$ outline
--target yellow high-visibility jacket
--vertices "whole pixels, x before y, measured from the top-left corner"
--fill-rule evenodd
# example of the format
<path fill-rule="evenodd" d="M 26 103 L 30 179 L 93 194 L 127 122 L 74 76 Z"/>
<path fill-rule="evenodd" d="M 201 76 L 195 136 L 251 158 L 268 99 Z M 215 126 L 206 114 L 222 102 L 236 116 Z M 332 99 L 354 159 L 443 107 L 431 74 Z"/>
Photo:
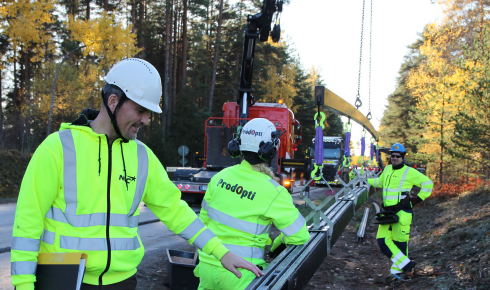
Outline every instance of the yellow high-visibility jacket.
<path fill-rule="evenodd" d="M 415 169 L 405 165 L 401 168 L 396 170 L 392 168 L 392 165 L 388 165 L 377 179 L 369 179 L 367 180 L 369 184 L 377 188 L 383 188 L 383 205 L 386 207 L 396 205 L 404 199 L 410 197 L 409 193 L 413 186 L 421 187 L 421 190 L 417 197 L 422 201 L 431 195 L 433 183 L 429 178 Z"/>
<path fill-rule="evenodd" d="M 295 207 L 291 196 L 286 189 L 268 176 L 252 169 L 251 165 L 245 159 L 241 164 L 226 168 L 214 176 L 211 180 L 203 200 L 200 218 L 223 242 L 226 248 L 235 254 L 257 265 L 264 265 L 264 247 L 270 243 L 269 234 L 272 223 L 282 232 L 282 239 L 285 244 L 301 245 L 307 242 L 310 236 L 303 217 Z M 201 262 L 222 266 L 214 257 L 200 251 L 198 256 Z"/>
<path fill-rule="evenodd" d="M 143 258 L 144 248 L 138 233 L 139 210 L 138 206 L 142 200 L 168 228 L 208 254 L 213 255 L 219 260 L 228 251 L 221 242 L 202 222 L 181 198 L 181 193 L 169 179 L 162 165 L 152 151 L 137 139 L 126 143 L 117 138 L 110 147 L 106 135 L 94 133 L 90 127 L 70 124 L 61 124 L 61 130 L 48 136 L 35 152 L 24 175 L 21 187 L 16 210 L 11 251 L 11 265 L 12 283 L 19 290 L 33 290 L 34 286 L 38 252 L 46 253 L 59 252 L 83 252 L 88 255 L 84 283 L 99 285 L 113 284 L 125 280 L 136 273 L 136 268 Z"/>

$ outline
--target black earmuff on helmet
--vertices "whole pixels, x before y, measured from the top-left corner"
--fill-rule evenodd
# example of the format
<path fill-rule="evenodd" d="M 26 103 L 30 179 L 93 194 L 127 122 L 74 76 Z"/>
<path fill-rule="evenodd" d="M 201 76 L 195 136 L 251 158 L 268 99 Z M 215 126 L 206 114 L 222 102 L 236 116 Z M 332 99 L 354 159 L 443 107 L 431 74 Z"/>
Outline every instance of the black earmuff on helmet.
<path fill-rule="evenodd" d="M 237 158 L 241 157 L 240 144 L 240 139 L 239 137 L 235 139 L 232 139 L 228 144 L 228 151 L 231 157 L 233 158 Z"/>
<path fill-rule="evenodd" d="M 282 135 L 287 131 L 285 129 L 281 134 L 279 129 L 276 131 L 271 133 L 272 140 L 268 142 L 263 142 L 259 145 L 259 149 L 258 154 L 261 159 L 267 162 L 271 162 L 277 153 L 277 145 L 279 144 L 279 140 Z"/>

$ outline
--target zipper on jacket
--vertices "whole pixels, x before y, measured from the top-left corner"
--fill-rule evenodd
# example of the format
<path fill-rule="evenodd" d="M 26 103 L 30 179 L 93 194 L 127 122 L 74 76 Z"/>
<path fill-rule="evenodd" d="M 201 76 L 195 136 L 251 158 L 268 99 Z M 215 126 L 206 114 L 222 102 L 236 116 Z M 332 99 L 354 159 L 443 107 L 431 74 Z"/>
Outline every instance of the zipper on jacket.
<path fill-rule="evenodd" d="M 111 261 L 111 249 L 109 232 L 110 226 L 110 194 L 111 178 L 112 148 L 112 144 L 109 144 L 109 140 L 107 134 L 106 136 L 108 144 L 108 154 L 109 152 L 108 161 L 108 171 L 107 194 L 107 203 L 106 226 L 106 238 L 107 248 L 108 254 L 106 267 L 99 277 L 99 286 L 102 287 L 102 278 L 103 276 L 109 269 Z"/>

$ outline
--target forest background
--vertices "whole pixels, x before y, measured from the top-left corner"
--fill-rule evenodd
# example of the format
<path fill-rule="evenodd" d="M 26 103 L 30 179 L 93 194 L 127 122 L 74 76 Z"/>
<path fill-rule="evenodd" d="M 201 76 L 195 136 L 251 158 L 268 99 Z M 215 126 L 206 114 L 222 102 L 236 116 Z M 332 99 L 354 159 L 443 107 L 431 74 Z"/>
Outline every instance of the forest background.
<path fill-rule="evenodd" d="M 48 134 L 57 131 L 62 122 L 72 122 L 84 108 L 101 108 L 100 91 L 104 83 L 102 79 L 113 64 L 124 58 L 137 57 L 145 59 L 154 65 L 160 73 L 163 83 L 162 114 L 150 114 L 150 125 L 141 131 L 138 137 L 150 147 L 165 166 L 179 166 L 177 147 L 187 145 L 191 152 L 202 152 L 204 145 L 204 122 L 209 117 L 221 117 L 223 103 L 236 100 L 243 46 L 243 34 L 247 15 L 258 13 L 262 0 L 229 1 L 225 0 L 51 0 L 29 1 L 0 0 L 0 12 L 0 149 L 26 156 L 32 153 Z M 490 175 L 490 116 L 489 75 L 490 49 L 489 2 L 484 0 L 445 0 L 438 3 L 444 6 L 444 20 L 426 25 L 416 42 L 412 44 L 401 66 L 395 92 L 388 97 L 388 102 L 380 127 L 381 145 L 388 146 L 397 142 L 405 144 L 409 150 L 408 162 L 428 163 L 428 175 L 440 183 L 452 182 L 461 178 L 478 178 L 489 179 Z M 276 102 L 281 98 L 303 125 L 303 141 L 295 157 L 302 158 L 314 135 L 313 113 L 317 110 L 313 103 L 314 85 L 327 85 L 315 68 L 305 70 L 291 44 L 283 40 L 276 44 L 269 41 L 257 44 L 254 68 L 254 95 L 258 102 Z M 328 113 L 324 135 L 342 135 L 343 123 L 337 115 Z M 57 74 L 56 91 L 52 94 L 53 80 Z"/>
<path fill-rule="evenodd" d="M 236 101 L 242 56 L 246 16 L 259 12 L 262 1 L 194 0 L 60 0 L 22 1 L 2 0 L 0 10 L 0 65 L 1 71 L 0 148 L 4 150 L 18 150 L 21 155 L 32 153 L 48 134 L 57 131 L 61 123 L 74 121 L 84 108 L 101 109 L 100 91 L 104 83 L 102 78 L 115 63 L 124 58 L 135 57 L 147 60 L 156 67 L 162 78 L 163 94 L 161 102 L 162 114 L 150 114 L 150 124 L 138 133 L 138 138 L 150 147 L 165 166 L 180 166 L 177 148 L 181 145 L 189 146 L 190 152 L 202 152 L 204 145 L 204 123 L 208 117 L 222 117 L 222 107 L 225 102 Z M 313 101 L 313 87 L 324 83 L 315 67 L 305 71 L 291 46 L 284 41 L 275 44 L 270 41 L 257 44 L 254 65 L 254 95 L 257 102 L 277 102 L 281 99 L 294 113 L 303 126 L 303 142 L 298 149 L 298 155 L 302 158 L 314 134 L 313 114 L 317 111 Z M 344 127 L 339 116 L 327 112 L 325 135 L 341 135 Z M 62 62 L 56 83 L 56 91 L 52 92 L 53 81 Z"/>
<path fill-rule="evenodd" d="M 490 176 L 490 115 L 489 111 L 490 101 L 490 2 L 482 0 L 445 0 L 438 3 L 444 7 L 444 18 L 437 23 L 428 24 L 418 40 L 409 46 L 409 52 L 405 57 L 400 69 L 396 91 L 388 97 L 388 103 L 379 130 L 383 146 L 399 142 L 405 144 L 409 153 L 409 161 L 428 163 L 428 175 L 440 184 L 455 182 L 465 180 L 481 179 L 488 180 Z"/>

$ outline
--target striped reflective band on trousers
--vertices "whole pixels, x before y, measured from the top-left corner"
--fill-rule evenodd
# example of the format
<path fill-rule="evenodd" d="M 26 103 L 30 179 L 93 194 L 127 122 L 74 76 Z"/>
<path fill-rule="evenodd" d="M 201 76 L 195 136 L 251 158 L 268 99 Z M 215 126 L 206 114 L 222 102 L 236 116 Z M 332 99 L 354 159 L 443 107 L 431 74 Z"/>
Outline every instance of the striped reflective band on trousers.
<path fill-rule="evenodd" d="M 383 200 L 394 200 L 392 199 L 400 200 L 405 198 L 405 196 L 400 196 L 400 194 L 402 190 L 403 185 L 408 174 L 410 167 L 407 166 L 401 178 L 398 188 L 387 188 L 383 187 Z"/>
<path fill-rule="evenodd" d="M 77 163 L 77 159 L 74 141 L 71 130 L 64 130 L 59 132 L 60 139 L 62 144 L 63 152 L 63 174 L 64 196 L 66 204 L 65 210 L 53 207 L 51 207 L 45 217 L 56 221 L 69 224 L 74 227 L 86 227 L 102 225 L 106 225 L 107 213 L 98 213 L 77 215 Z M 140 141 L 136 140 L 137 144 L 138 168 L 135 194 L 133 199 L 131 208 L 128 214 L 122 214 L 110 213 L 110 226 L 117 226 L 133 228 L 138 226 L 139 216 L 134 216 L 143 195 L 148 173 L 148 155 L 145 147 Z"/>
<path fill-rule="evenodd" d="M 410 261 L 411 260 L 407 257 L 401 252 L 399 252 L 396 256 L 392 258 L 393 263 L 400 269 L 403 269 Z"/>

